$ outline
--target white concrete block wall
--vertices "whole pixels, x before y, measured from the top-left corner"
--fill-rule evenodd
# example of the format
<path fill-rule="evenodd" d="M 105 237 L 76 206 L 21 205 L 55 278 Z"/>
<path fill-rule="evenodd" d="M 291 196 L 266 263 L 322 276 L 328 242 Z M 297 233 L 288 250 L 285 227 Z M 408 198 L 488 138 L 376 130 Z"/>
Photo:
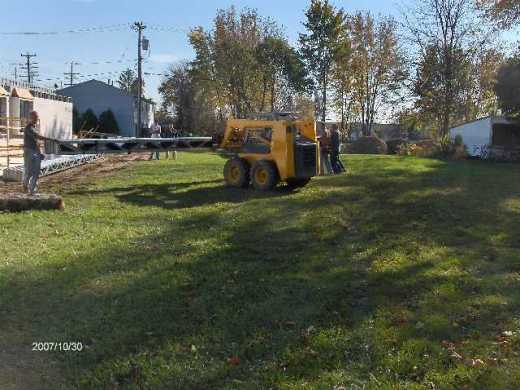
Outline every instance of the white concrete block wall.
<path fill-rule="evenodd" d="M 35 96 L 33 104 L 33 109 L 39 113 L 40 119 L 40 133 L 44 136 L 60 139 L 71 139 L 73 130 L 73 106 L 71 102 L 66 102 L 36 97 Z"/>

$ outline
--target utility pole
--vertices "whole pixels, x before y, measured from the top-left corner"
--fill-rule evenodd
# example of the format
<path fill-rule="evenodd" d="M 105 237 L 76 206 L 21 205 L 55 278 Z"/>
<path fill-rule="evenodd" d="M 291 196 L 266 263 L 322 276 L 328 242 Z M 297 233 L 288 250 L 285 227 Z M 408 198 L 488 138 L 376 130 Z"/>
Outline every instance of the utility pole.
<path fill-rule="evenodd" d="M 13 74 L 15 83 L 18 82 L 18 68 L 19 64 L 17 63 L 12 63 L 9 65 L 14 66 L 14 69 Z"/>
<path fill-rule="evenodd" d="M 72 61 L 70 64 L 70 72 L 63 73 L 69 78 L 70 82 L 65 84 L 67 86 L 73 86 L 74 84 L 74 80 L 75 76 L 77 76 L 81 73 L 74 72 L 74 65 L 78 65 L 80 64 Z"/>
<path fill-rule="evenodd" d="M 138 85 L 137 108 L 138 112 L 137 125 L 137 136 L 141 136 L 142 126 L 142 60 L 143 62 L 142 53 L 142 32 L 146 27 L 143 22 L 135 22 L 133 28 L 134 30 L 138 32 Z"/>
<path fill-rule="evenodd" d="M 21 56 L 26 58 L 25 70 L 27 71 L 26 76 L 28 84 L 31 84 L 33 77 L 33 69 L 37 68 L 35 67 L 36 64 L 31 62 L 31 58 L 38 56 L 35 54 L 31 54 L 27 53 L 25 54 L 21 54 Z"/>

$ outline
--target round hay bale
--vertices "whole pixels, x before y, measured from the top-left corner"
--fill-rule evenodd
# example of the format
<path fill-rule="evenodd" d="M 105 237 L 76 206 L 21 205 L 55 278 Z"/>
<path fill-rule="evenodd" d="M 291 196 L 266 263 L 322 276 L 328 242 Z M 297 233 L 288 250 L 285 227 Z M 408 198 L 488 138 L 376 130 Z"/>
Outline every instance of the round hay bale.
<path fill-rule="evenodd" d="M 38 194 L 34 195 L 17 193 L 0 194 L 0 211 L 13 212 L 18 212 L 32 210 L 64 210 L 64 203 L 62 198 L 54 194 Z"/>

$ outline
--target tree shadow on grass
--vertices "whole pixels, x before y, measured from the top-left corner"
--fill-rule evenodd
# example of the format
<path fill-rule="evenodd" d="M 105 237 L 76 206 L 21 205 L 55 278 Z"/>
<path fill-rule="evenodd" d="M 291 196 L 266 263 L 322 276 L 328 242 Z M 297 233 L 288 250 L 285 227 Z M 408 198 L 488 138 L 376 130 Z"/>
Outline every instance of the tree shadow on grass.
<path fill-rule="evenodd" d="M 120 243 L 86 252 L 57 271 L 56 266 L 37 266 L 39 272 L 8 275 L 3 313 L 12 321 L 25 321 L 34 340 L 61 337 L 83 340 L 89 347 L 86 353 L 72 357 L 68 366 L 79 370 L 79 385 L 88 388 L 107 386 L 114 376 L 123 384 L 134 361 L 141 368 L 144 385 L 153 388 L 220 388 L 239 383 L 249 387 L 266 388 L 315 381 L 340 368 L 349 370 L 349 378 L 368 383 L 372 376 L 392 384 L 419 385 L 428 377 L 439 375 L 450 377 L 460 364 L 440 347 L 445 340 L 458 344 L 478 336 L 480 343 L 495 339 L 519 310 L 518 283 L 504 277 L 518 266 L 513 259 L 520 253 L 511 246 L 520 222 L 499 207 L 504 199 L 518 192 L 518 186 L 490 189 L 489 183 L 468 181 L 452 176 L 449 166 L 403 177 L 401 170 L 387 170 L 384 175 L 355 175 L 317 180 L 315 186 L 324 188 L 323 196 L 289 198 L 270 193 L 273 200 L 259 214 L 249 201 L 257 198 L 248 191 L 232 203 L 243 202 L 243 213 L 255 215 L 253 219 L 233 220 L 219 210 L 192 211 L 175 225 L 170 224 L 136 243 Z M 124 202 L 141 205 L 153 196 L 178 199 L 181 209 L 229 201 L 230 192 L 211 194 L 216 188 L 196 188 L 176 193 L 161 185 L 141 188 Z M 476 370 L 450 384 L 460 387 L 486 382 Z M 492 262 L 483 257 L 490 246 L 498 252 Z M 489 197 L 494 200 L 485 209 L 473 207 Z M 240 365 L 227 363 L 232 356 L 240 357 Z M 493 234 L 501 233 L 501 242 L 493 242 Z M 130 187 L 120 191 L 126 196 L 134 190 Z M 162 200 L 157 206 L 167 208 Z"/>
<path fill-rule="evenodd" d="M 264 199 L 282 197 L 296 193 L 287 186 L 282 186 L 278 187 L 272 191 L 265 192 L 255 191 L 251 189 L 242 189 L 232 188 L 222 185 L 222 180 L 211 180 L 207 181 L 184 183 L 162 184 L 148 184 L 97 190 L 90 190 L 71 192 L 70 195 L 78 195 L 113 194 L 119 201 L 137 206 L 147 206 L 160 207 L 166 209 L 186 209 L 198 207 L 208 206 L 219 203 L 242 203 L 257 199 Z"/>

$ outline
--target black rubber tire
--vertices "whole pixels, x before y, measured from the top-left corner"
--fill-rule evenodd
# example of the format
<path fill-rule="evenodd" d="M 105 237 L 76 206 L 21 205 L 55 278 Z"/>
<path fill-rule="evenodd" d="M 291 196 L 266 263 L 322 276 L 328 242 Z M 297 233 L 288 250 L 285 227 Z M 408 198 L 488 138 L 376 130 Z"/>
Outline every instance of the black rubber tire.
<path fill-rule="evenodd" d="M 268 191 L 272 190 L 276 187 L 280 180 L 278 170 L 276 166 L 272 161 L 261 160 L 254 163 L 251 172 L 251 179 L 253 186 L 256 190 L 264 191 Z"/>
<path fill-rule="evenodd" d="M 287 179 L 287 186 L 291 189 L 297 189 L 305 187 L 311 180 L 310 178 L 289 178 L 291 179 Z"/>
<path fill-rule="evenodd" d="M 227 185 L 231 187 L 240 188 L 248 188 L 250 181 L 250 168 L 248 163 L 246 160 L 238 158 L 232 158 L 225 163 L 224 170 L 224 178 Z"/>

